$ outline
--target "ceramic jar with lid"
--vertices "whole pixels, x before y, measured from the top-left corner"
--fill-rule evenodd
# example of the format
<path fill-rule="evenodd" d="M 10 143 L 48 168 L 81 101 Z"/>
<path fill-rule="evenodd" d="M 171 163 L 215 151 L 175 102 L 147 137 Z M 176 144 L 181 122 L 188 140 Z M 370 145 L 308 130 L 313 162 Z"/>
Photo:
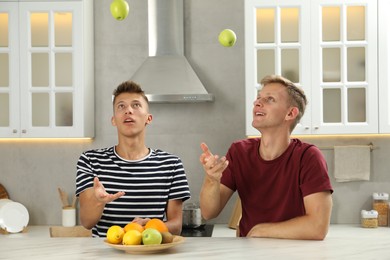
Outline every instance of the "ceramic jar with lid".
<path fill-rule="evenodd" d="M 387 193 L 373 193 L 373 210 L 376 210 L 378 213 L 378 226 L 388 226 L 389 202 L 388 203 L 389 198 L 389 194 Z"/>
<path fill-rule="evenodd" d="M 378 226 L 378 212 L 375 210 L 365 211 L 367 210 L 362 210 L 361 213 L 361 226 L 365 228 L 377 228 Z"/>

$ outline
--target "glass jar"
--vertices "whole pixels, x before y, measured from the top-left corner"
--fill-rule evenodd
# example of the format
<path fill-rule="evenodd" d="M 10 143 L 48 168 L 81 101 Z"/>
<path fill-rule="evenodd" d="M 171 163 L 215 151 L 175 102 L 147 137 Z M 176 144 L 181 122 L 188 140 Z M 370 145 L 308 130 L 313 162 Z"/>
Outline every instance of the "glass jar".
<path fill-rule="evenodd" d="M 365 211 L 367 210 L 362 210 L 361 213 L 361 226 L 365 228 L 377 228 L 378 226 L 378 212 L 375 210 Z"/>
<path fill-rule="evenodd" d="M 387 193 L 373 193 L 373 210 L 376 210 L 378 213 L 378 226 L 388 226 L 389 202 L 388 204 L 389 194 Z"/>
<path fill-rule="evenodd" d="M 389 201 L 388 206 L 389 210 L 388 211 L 388 226 L 390 226 L 390 203 Z"/>

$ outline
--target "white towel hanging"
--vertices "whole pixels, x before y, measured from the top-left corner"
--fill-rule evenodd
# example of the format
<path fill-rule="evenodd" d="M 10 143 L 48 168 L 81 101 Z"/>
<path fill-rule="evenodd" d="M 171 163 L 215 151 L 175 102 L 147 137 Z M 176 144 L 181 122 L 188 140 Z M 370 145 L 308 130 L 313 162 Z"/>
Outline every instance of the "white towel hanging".
<path fill-rule="evenodd" d="M 371 147 L 368 145 L 352 145 L 350 146 L 334 146 L 334 176 L 337 182 L 362 181 L 370 181 L 370 155 Z"/>

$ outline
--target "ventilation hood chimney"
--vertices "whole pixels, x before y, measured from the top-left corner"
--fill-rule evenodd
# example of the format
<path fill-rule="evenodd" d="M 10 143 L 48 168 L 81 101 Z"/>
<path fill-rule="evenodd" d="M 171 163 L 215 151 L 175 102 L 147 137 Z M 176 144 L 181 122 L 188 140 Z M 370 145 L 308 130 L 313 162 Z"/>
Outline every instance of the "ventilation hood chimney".
<path fill-rule="evenodd" d="M 204 87 L 184 55 L 184 39 L 183 0 L 148 0 L 148 16 L 149 56 L 135 73 L 131 79 L 141 85 L 151 103 L 164 103 L 203 102 L 215 100 L 213 94 L 209 94 Z"/>

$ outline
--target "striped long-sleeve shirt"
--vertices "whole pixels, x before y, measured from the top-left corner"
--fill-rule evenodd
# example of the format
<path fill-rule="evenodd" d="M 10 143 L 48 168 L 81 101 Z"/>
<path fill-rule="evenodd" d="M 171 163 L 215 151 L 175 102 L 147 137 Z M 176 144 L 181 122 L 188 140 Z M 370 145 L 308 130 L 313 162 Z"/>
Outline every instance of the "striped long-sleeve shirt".
<path fill-rule="evenodd" d="M 96 175 L 105 188 L 108 193 L 115 193 L 119 191 L 124 191 L 125 195 L 114 201 L 106 204 L 101 218 L 97 224 L 93 227 L 92 232 L 93 236 L 105 237 L 109 226 L 116 225 L 124 226 L 136 217 L 148 218 L 164 218 L 168 200 L 180 200 L 184 201 L 190 198 L 190 192 L 184 168 L 180 159 L 176 156 L 163 151 L 150 149 L 150 153 L 144 158 L 134 161 L 125 160 L 117 155 L 114 147 L 87 151 L 81 154 L 77 164 L 76 191 L 77 196 L 86 189 L 93 187 L 93 180 Z"/>

